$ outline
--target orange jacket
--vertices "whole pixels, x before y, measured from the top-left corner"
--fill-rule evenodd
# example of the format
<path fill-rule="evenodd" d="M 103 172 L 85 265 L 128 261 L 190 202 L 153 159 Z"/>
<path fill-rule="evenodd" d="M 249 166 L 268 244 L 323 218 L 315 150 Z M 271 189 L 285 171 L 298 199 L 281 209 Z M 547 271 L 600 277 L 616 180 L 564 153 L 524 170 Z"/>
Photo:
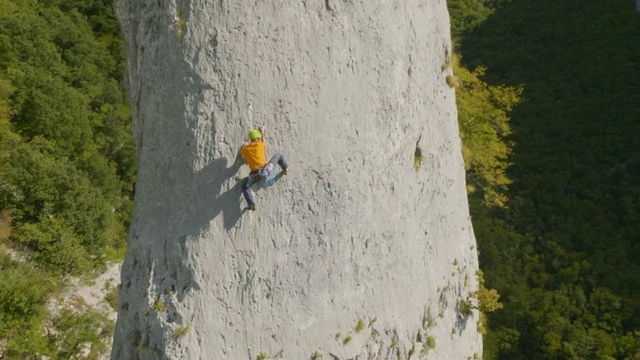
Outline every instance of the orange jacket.
<path fill-rule="evenodd" d="M 262 141 L 253 141 L 247 145 L 243 146 L 240 151 L 241 156 L 242 156 L 244 161 L 249 167 L 251 171 L 257 170 L 265 164 L 266 162 L 265 143 Z"/>

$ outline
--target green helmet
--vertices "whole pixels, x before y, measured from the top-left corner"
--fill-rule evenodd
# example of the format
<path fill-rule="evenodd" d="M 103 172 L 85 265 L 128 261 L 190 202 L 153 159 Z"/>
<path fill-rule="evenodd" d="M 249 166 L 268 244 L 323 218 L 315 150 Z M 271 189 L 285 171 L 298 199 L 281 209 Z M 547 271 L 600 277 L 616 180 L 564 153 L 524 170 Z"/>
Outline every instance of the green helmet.
<path fill-rule="evenodd" d="M 248 134 L 248 138 L 252 141 L 258 139 L 262 137 L 262 134 L 260 130 L 256 129 L 251 129 Z"/>

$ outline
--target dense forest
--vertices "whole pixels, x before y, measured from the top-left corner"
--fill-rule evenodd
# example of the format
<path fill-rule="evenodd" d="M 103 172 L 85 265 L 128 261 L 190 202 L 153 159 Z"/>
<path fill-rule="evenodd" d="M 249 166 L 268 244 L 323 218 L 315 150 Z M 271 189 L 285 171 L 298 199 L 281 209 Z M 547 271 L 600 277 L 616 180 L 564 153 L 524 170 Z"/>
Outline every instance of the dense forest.
<path fill-rule="evenodd" d="M 104 315 L 90 309 L 83 312 L 71 312 L 65 309 L 55 314 L 49 313 L 47 304 L 65 285 L 71 275 L 85 277 L 102 268 L 106 261 L 120 259 L 124 251 L 135 178 L 135 149 L 132 139 L 129 112 L 121 85 L 124 67 L 122 43 L 110 0 L 48 0 L 36 1 L 0 0 L 0 359 L 28 359 L 33 358 L 70 359 L 90 343 L 89 356 L 94 359 L 101 349 L 101 338 L 109 336 L 111 326 Z"/>
<path fill-rule="evenodd" d="M 491 314 L 486 337 L 484 359 L 640 359 L 640 133 L 640 13 L 634 12 L 633 1 L 599 1 L 451 0 L 449 4 L 453 32 L 462 69 L 480 69 L 476 75 L 489 87 L 518 89 L 520 98 L 507 109 L 509 132 L 501 132 L 493 142 L 506 144 L 508 157 L 498 157 L 504 164 L 503 185 L 496 187 L 504 204 L 488 201 L 481 187 L 470 194 L 471 209 L 486 286 L 498 289 L 504 308 Z M 466 112 L 470 110 L 464 82 L 458 93 L 461 130 L 464 136 Z M 472 185 L 475 171 L 472 167 L 469 172 Z"/>

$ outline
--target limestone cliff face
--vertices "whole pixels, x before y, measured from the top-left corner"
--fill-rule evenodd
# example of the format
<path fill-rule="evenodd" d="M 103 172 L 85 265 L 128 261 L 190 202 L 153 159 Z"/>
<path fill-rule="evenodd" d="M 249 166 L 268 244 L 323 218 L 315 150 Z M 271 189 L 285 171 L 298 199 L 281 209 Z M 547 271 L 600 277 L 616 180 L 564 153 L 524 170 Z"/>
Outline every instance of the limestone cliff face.
<path fill-rule="evenodd" d="M 383 359 L 414 354 L 411 358 L 462 359 L 481 353 L 481 338 L 476 330 L 477 312 L 467 315 L 457 306 L 476 286 L 477 255 L 469 218 L 453 90 L 446 85 L 450 47 L 449 23 L 445 0 L 292 1 L 202 0 L 116 0 L 117 12 L 123 26 L 128 59 L 127 78 L 139 155 L 139 169 L 135 208 L 128 251 L 122 270 L 122 286 L 112 359 L 253 359 L 260 358 L 311 359 Z M 249 173 L 236 156 L 249 128 L 266 125 L 268 157 L 277 151 L 285 154 L 292 168 L 288 176 L 278 175 L 275 186 L 256 192 L 257 212 L 246 212 L 238 179 Z M 414 165 L 417 143 L 424 158 L 417 171 Z"/>

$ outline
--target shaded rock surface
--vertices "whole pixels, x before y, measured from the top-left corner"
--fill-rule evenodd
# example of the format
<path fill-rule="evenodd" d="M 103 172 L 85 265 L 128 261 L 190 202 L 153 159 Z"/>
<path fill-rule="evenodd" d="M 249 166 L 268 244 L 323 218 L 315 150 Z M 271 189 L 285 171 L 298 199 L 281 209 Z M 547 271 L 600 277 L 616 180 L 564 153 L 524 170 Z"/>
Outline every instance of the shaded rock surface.
<path fill-rule="evenodd" d="M 481 338 L 476 330 L 477 312 L 465 317 L 456 304 L 476 287 L 477 254 L 468 214 L 460 140 L 457 128 L 454 90 L 446 86 L 450 48 L 449 20 L 445 0 L 335 1 L 116 0 L 117 13 L 123 26 L 127 52 L 127 80 L 139 157 L 135 208 L 127 256 L 122 267 L 122 283 L 112 359 L 252 359 L 261 358 L 310 359 L 395 359 L 397 355 L 446 359 L 465 359 L 482 352 Z M 268 157 L 277 151 L 284 153 L 292 167 L 289 175 L 278 174 L 275 186 L 256 192 L 258 211 L 246 213 L 238 180 L 249 173 L 236 154 L 249 128 L 266 125 Z M 415 167 L 416 141 L 423 155 L 419 168 Z"/>

